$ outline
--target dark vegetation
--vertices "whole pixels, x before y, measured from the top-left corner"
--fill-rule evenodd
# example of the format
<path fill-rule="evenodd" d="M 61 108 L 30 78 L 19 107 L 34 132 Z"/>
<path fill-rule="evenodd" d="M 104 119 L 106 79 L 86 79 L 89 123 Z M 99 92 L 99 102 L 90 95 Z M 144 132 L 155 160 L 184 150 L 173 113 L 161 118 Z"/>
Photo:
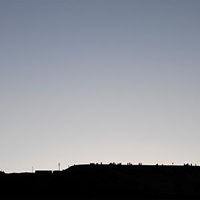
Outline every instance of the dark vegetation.
<path fill-rule="evenodd" d="M 101 165 L 92 164 L 90 165 L 76 165 L 62 171 L 37 171 L 34 173 L 26 173 L 6 174 L 0 171 L 0 193 L 1 199 L 80 199 L 157 199 L 200 199 L 200 167 L 187 165 L 183 166 L 162 166 L 124 165 Z"/>

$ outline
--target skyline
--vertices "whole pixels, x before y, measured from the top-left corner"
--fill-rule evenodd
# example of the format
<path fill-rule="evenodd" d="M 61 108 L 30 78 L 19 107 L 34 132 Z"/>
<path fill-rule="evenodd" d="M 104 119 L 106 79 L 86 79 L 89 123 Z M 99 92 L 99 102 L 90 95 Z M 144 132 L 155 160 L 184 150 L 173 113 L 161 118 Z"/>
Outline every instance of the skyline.
<path fill-rule="evenodd" d="M 33 165 L 36 169 L 56 169 L 59 161 L 62 169 L 70 165 L 82 163 L 108 163 L 112 162 L 121 163 L 169 164 L 173 163 L 178 164 L 191 163 L 200 165 L 200 151 L 199 147 L 200 131 L 200 108 L 199 104 L 200 96 L 200 55 L 200 2 L 196 0 L 170 0 L 166 1 L 154 0 L 110 0 L 106 1 L 90 0 L 79 1 L 29 0 L 0 0 L 0 7 L 0 107 L 0 169 L 6 172 L 19 171 L 31 171 Z"/>

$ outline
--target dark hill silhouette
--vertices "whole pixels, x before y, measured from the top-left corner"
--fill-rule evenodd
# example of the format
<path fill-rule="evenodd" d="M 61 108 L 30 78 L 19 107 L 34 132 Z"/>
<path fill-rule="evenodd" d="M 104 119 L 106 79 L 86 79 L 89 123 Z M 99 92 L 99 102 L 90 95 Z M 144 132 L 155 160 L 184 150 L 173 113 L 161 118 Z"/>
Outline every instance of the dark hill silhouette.
<path fill-rule="evenodd" d="M 62 171 L 37 171 L 34 173 L 20 173 L 10 174 L 0 173 L 0 196 L 5 199 L 32 199 L 109 199 L 160 199 L 164 200 L 171 199 L 200 199 L 200 167 L 196 166 L 169 166 L 125 165 L 116 165 L 112 164 L 108 165 L 94 164 L 89 165 L 76 165 Z"/>

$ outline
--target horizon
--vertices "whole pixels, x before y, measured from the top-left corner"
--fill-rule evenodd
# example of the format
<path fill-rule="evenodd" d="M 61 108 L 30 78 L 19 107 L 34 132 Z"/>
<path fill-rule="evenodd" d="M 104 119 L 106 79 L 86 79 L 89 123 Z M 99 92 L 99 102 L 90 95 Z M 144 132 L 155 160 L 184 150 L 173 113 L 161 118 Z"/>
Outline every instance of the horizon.
<path fill-rule="evenodd" d="M 77 163 L 101 162 L 106 163 L 112 161 L 126 163 L 138 163 L 142 161 L 146 163 L 192 163 L 200 165 L 200 142 L 200 108 L 199 104 L 200 96 L 200 37 L 200 0 L 170 0 L 166 1 L 154 0 L 73 0 L 41 0 L 0 0 L 0 7 L 0 92 L 0 169 L 8 172 L 31 171 L 32 166 L 41 169 L 51 169 L 56 168 L 59 161 L 63 167 Z"/>
<path fill-rule="evenodd" d="M 158 163 L 154 164 L 136 163 L 119 163 L 112 162 L 108 163 L 82 163 L 74 164 L 63 168 L 45 169 L 36 168 L 38 169 L 32 169 L 32 171 L 18 171 L 8 172 L 1 170 L 0 169 L 0 173 L 7 174 L 18 174 L 29 173 L 46 172 L 62 172 L 69 169 L 69 168 L 73 167 L 77 167 L 92 166 L 90 167 L 99 166 L 97 167 L 104 166 L 114 166 L 118 167 L 122 166 L 122 167 L 126 166 L 131 167 L 138 167 L 136 166 L 143 167 L 200 167 L 200 165 L 195 164 L 191 163 L 177 164 L 173 163 L 169 164 L 162 164 Z"/>
<path fill-rule="evenodd" d="M 101 163 L 103 162 L 95 163 L 92 162 L 88 163 L 78 163 L 66 166 L 57 166 L 57 168 L 34 168 L 34 166 L 32 166 L 32 169 L 27 171 L 10 171 L 8 172 L 1 169 L 0 172 L 0 173 L 2 172 L 6 174 L 21 173 L 34 173 L 40 171 L 50 171 L 52 172 L 57 171 L 61 171 L 61 172 L 75 166 L 112 166 L 145 166 L 143 167 L 153 166 L 158 167 L 156 166 L 163 167 L 200 167 L 200 165 L 199 165 L 195 163 L 181 163 L 183 164 L 177 163 L 164 163 L 166 164 L 160 163 L 141 163 L 143 162 L 138 163 L 134 163 L 128 162 L 129 163 L 124 163 L 118 162 L 120 163 L 115 162 Z"/>

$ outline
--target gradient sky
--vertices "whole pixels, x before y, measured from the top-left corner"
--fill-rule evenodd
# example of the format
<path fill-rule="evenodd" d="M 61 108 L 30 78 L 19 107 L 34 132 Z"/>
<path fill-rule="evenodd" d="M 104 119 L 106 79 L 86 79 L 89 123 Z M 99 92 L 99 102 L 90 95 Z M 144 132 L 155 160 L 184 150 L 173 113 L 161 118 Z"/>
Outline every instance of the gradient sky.
<path fill-rule="evenodd" d="M 195 163 L 200 164 L 200 0 L 70 0 L 0 0 L 0 169 L 7 172 L 18 171 L 31 171 L 32 166 L 36 169 L 57 169 L 57 163 L 61 162 L 61 168 L 65 168 L 69 165 L 81 163 L 100 162 L 107 163 L 111 162 L 155 164 L 172 164 Z"/>

